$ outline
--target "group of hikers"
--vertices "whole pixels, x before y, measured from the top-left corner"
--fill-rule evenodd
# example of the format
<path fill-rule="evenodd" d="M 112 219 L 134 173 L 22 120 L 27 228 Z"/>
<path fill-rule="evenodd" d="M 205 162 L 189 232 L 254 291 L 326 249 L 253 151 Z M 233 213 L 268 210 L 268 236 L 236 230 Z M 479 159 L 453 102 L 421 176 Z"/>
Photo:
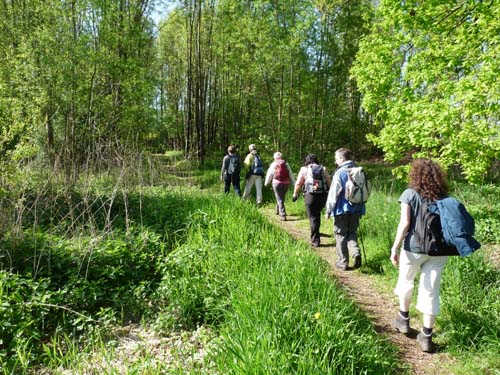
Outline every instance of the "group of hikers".
<path fill-rule="evenodd" d="M 340 148 L 335 151 L 335 163 L 337 167 L 331 177 L 324 166 L 320 164 L 316 155 L 310 154 L 305 157 L 304 163 L 295 179 L 291 169 L 280 152 L 274 152 L 274 160 L 265 174 L 262 160 L 255 145 L 251 144 L 243 163 L 247 170 L 243 199 L 249 199 L 252 188 L 256 186 L 256 201 L 259 206 L 262 202 L 262 183 L 265 175 L 264 186 L 271 184 L 276 197 L 276 212 L 282 220 L 287 220 L 284 199 L 290 185 L 294 186 L 292 201 L 296 201 L 302 191 L 306 212 L 310 225 L 310 244 L 315 247 L 320 246 L 320 235 L 321 213 L 326 206 L 326 218 L 333 217 L 333 231 L 335 239 L 337 260 L 335 266 L 338 270 L 344 271 L 361 267 L 362 260 L 356 232 L 359 226 L 361 216 L 365 214 L 365 202 L 353 203 L 347 197 L 346 191 L 350 176 L 348 171 L 356 167 L 352 152 L 346 148 Z M 440 279 L 449 256 L 430 256 L 415 240 L 416 222 L 425 202 L 432 202 L 446 198 L 448 194 L 448 188 L 445 171 L 431 159 L 417 159 L 412 163 L 409 175 L 409 187 L 400 195 L 400 218 L 390 255 L 390 259 L 394 266 L 399 267 L 398 279 L 394 292 L 399 298 L 399 310 L 391 325 L 402 334 L 410 334 L 410 306 L 416 277 L 420 272 L 420 277 L 416 307 L 423 315 L 422 328 L 416 339 L 424 352 L 434 352 L 432 333 L 436 318 L 440 311 Z M 239 187 L 241 166 L 236 146 L 230 145 L 222 163 L 221 178 L 224 182 L 224 192 L 229 192 L 232 183 L 235 193 L 241 196 Z M 349 254 L 353 261 L 352 269 L 349 266 Z"/>
<path fill-rule="evenodd" d="M 335 162 L 338 167 L 331 178 L 326 168 L 320 164 L 316 155 L 312 154 L 307 155 L 296 179 L 289 165 L 284 159 L 280 152 L 275 152 L 273 161 L 265 174 L 263 162 L 255 144 L 251 144 L 243 163 L 246 169 L 245 185 L 243 199 L 248 200 L 254 185 L 256 192 L 256 201 L 259 206 L 262 202 L 262 185 L 272 186 L 276 199 L 276 213 L 282 220 L 286 220 L 285 196 L 290 186 L 293 186 L 293 201 L 297 200 L 300 193 L 303 193 L 305 207 L 310 226 L 310 244 L 315 247 L 319 247 L 321 241 L 320 234 L 321 216 L 322 210 L 326 205 L 326 218 L 333 217 L 337 254 L 338 259 L 336 265 L 338 269 L 345 271 L 349 268 L 349 252 L 353 260 L 353 268 L 359 268 L 361 264 L 361 255 L 357 240 L 356 232 L 359 225 L 360 218 L 365 212 L 365 203 L 353 204 L 348 201 L 343 193 L 348 179 L 347 170 L 355 166 L 351 151 L 345 148 L 340 148 L 335 153 Z M 223 159 L 221 171 L 221 178 L 224 182 L 224 191 L 228 193 L 232 184 L 236 194 L 241 196 L 240 187 L 240 175 L 242 167 L 237 150 L 237 146 L 231 145 L 228 149 L 228 153 Z"/>

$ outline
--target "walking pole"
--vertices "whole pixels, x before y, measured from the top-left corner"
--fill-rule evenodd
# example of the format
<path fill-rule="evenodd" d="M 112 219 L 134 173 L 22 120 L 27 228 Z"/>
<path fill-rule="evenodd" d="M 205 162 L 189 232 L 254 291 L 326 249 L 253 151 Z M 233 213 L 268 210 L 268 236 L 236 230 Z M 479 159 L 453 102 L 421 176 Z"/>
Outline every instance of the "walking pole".
<path fill-rule="evenodd" d="M 364 244 L 363 239 L 363 231 L 361 229 L 361 225 L 359 228 L 359 238 L 361 245 L 361 249 L 363 254 L 364 262 L 367 266 L 368 265 L 367 260 Z"/>

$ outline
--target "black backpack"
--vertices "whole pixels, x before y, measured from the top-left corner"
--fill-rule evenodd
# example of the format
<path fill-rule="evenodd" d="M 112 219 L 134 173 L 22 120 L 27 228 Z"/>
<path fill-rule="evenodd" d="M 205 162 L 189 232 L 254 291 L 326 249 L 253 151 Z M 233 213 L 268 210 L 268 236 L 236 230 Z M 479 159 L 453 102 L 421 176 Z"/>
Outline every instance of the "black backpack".
<path fill-rule="evenodd" d="M 459 255 L 458 250 L 453 246 L 446 244 L 443 234 L 440 217 L 437 213 L 433 213 L 428 209 L 432 205 L 436 205 L 436 203 L 423 198 L 420 210 L 416 217 L 415 229 L 413 235 L 415 241 L 422 251 L 424 253 L 431 256 Z"/>
<path fill-rule="evenodd" d="M 227 173 L 232 175 L 233 174 L 237 174 L 240 172 L 241 168 L 241 164 L 240 159 L 238 155 L 230 155 L 229 158 L 229 165 L 227 169 Z"/>
<path fill-rule="evenodd" d="M 304 185 L 304 192 L 314 194 L 320 193 L 324 193 L 328 191 L 327 185 L 324 179 L 323 172 L 324 169 L 322 165 L 316 164 L 310 164 L 307 168 L 307 172 Z"/>

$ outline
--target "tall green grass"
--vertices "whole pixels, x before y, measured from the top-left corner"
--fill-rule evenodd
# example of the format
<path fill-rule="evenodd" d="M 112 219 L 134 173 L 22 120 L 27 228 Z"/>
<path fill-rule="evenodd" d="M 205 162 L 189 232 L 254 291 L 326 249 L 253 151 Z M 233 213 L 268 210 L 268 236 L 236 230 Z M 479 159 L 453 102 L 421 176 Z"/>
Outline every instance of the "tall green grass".
<path fill-rule="evenodd" d="M 33 373 L 43 365 L 55 371 L 59 367 L 84 372 L 89 368 L 80 362 L 89 357 L 87 351 L 95 351 L 109 363 L 102 371 L 117 372 L 112 363 L 115 355 L 107 346 L 114 341 L 116 327 L 131 321 L 151 324 L 160 332 L 195 330 L 202 326 L 211 326 L 216 337 L 207 348 L 206 364 L 188 367 L 153 363 L 155 359 L 146 354 L 128 364 L 131 373 L 270 374 L 380 374 L 405 372 L 396 357 L 397 350 L 376 334 L 370 322 L 344 294 L 328 273 L 327 267 L 302 242 L 293 240 L 264 219 L 251 201 L 243 203 L 233 195 L 223 195 L 216 162 L 197 171 L 174 154 L 159 159 L 173 159 L 178 173 L 172 177 L 169 170 L 161 170 L 163 161 L 152 163 L 144 177 L 158 184 L 155 188 L 134 185 L 133 181 L 118 189 L 111 178 L 95 179 L 93 184 L 76 186 L 71 190 L 46 188 L 42 194 L 24 194 L 25 208 L 47 196 L 45 209 L 25 213 L 22 231 L 6 233 L 0 243 L 0 334 L 0 373 Z M 483 260 L 480 250 L 471 257 L 451 259 L 445 271 L 442 295 L 442 314 L 438 320 L 436 338 L 441 350 L 456 354 L 458 364 L 453 372 L 460 374 L 499 373 L 499 270 Z M 374 188 L 360 230 L 360 238 L 367 257 L 361 271 L 369 273 L 386 289 L 395 285 L 397 273 L 388 258 L 399 216 L 398 196 L 406 186 L 393 178 L 387 166 L 367 166 Z M 476 217 L 478 239 L 484 244 L 498 243 L 498 186 L 474 188 L 454 182 L 453 191 Z M 287 202 L 289 213 L 305 218 L 303 201 Z M 274 206 L 274 196 L 269 188 L 264 193 L 265 202 Z M 331 221 L 323 220 L 322 232 L 331 234 Z M 194 184 L 203 187 L 206 192 L 201 192 Z M 482 361 L 485 366 L 473 366 Z"/>
<path fill-rule="evenodd" d="M 213 199 L 205 211 L 196 213 L 196 218 L 189 230 L 188 241 L 169 255 L 165 265 L 164 278 L 159 294 L 163 297 L 165 308 L 161 322 L 181 322 L 186 325 L 219 324 L 222 340 L 214 358 L 220 373 L 229 374 L 335 374 L 400 373 L 395 355 L 396 351 L 377 335 L 369 321 L 345 295 L 327 274 L 326 266 L 303 243 L 298 243 L 269 224 L 254 207 L 231 196 Z"/>

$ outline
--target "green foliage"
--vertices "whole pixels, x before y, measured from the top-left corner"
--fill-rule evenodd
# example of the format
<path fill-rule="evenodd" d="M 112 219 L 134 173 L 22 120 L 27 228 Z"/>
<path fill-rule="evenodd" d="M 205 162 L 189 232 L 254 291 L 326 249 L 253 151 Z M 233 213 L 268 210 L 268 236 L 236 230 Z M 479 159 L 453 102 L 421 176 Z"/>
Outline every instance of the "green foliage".
<path fill-rule="evenodd" d="M 173 325 L 194 326 L 208 323 L 221 325 L 222 341 L 214 354 L 220 373 L 231 374 L 254 373 L 327 373 L 401 372 L 394 365 L 393 352 L 376 335 L 366 317 L 336 288 L 332 288 L 324 267 L 305 245 L 298 243 L 271 226 L 246 202 L 235 201 L 233 196 L 212 199 L 208 205 L 192 214 L 186 242 L 169 254 L 164 265 L 164 279 L 158 291 L 166 306 L 158 322 L 159 327 L 167 328 Z"/>
<path fill-rule="evenodd" d="M 16 364 L 22 358 L 17 358 L 16 353 L 19 349 L 25 346 L 33 346 L 32 342 L 40 340 L 46 337 L 43 333 L 43 327 L 45 326 L 50 310 L 47 306 L 41 306 L 40 303 L 45 303 L 52 300 L 52 296 L 48 289 L 48 284 L 47 280 L 40 280 L 40 282 L 36 282 L 5 271 L 0 271 L 0 317 L 1 321 L 0 328 L 0 364 L 9 367 Z M 36 355 L 28 350 L 28 358 L 22 359 L 30 363 Z"/>
<path fill-rule="evenodd" d="M 409 154 L 415 157 L 436 157 L 446 166 L 460 165 L 469 182 L 479 182 L 484 178 L 493 161 L 500 157 L 499 133 L 497 124 L 499 115 L 497 73 L 500 67 L 497 57 L 500 45 L 498 39 L 500 5 L 495 2 L 448 1 L 419 3 L 414 1 L 401 3 L 387 0 L 380 2 L 372 31 L 361 43 L 356 63 L 352 71 L 362 93 L 364 108 L 373 115 L 379 126 L 379 132 L 372 134 L 369 139 L 383 149 L 387 160 L 396 161 Z"/>
<path fill-rule="evenodd" d="M 62 168 L 69 178 L 74 179 L 83 165 L 101 167 L 117 163 L 116 152 L 122 153 L 121 145 L 130 145 L 138 141 L 143 143 L 155 122 L 153 103 L 155 92 L 152 27 L 148 18 L 153 4 L 124 3 L 115 0 L 97 1 L 75 1 L 70 5 L 54 0 L 42 1 L 36 0 L 19 6 L 14 2 L 5 2 L 0 13 L 0 49 L 5 52 L 0 55 L 0 162 L 25 162 L 35 159 L 41 159 L 52 167 Z"/>
<path fill-rule="evenodd" d="M 461 183 L 457 183 L 454 188 L 454 192 L 457 197 L 462 200 L 475 220 L 475 229 L 477 238 L 484 244 L 500 243 L 500 202 L 497 200 L 500 192 L 500 187 L 495 185 L 489 185 L 473 186 Z"/>
<path fill-rule="evenodd" d="M 500 271 L 482 261 L 480 251 L 469 258 L 465 259 L 452 258 L 445 270 L 442 297 L 443 310 L 442 325 L 447 328 L 444 332 L 445 338 L 452 350 L 459 352 L 469 352 L 473 349 L 479 352 L 495 352 L 500 340 L 500 323 L 497 318 L 500 311 Z"/>
<path fill-rule="evenodd" d="M 124 202 L 124 197 L 115 200 L 101 193 L 93 192 L 104 202 L 113 202 L 103 214 L 103 204 L 96 204 L 86 213 L 78 212 L 83 200 L 81 192 L 74 191 L 56 205 L 47 207 L 47 211 L 38 217 L 37 226 L 29 228 L 20 233 L 11 232 L 0 241 L 0 265 L 2 270 L 0 283 L 2 331 L 2 354 L 0 364 L 4 369 L 27 369 L 44 360 L 43 353 L 48 349 L 45 344 L 54 337 L 65 337 L 83 342 L 100 330 L 103 337 L 111 324 L 138 320 L 156 313 L 154 299 L 155 291 L 162 278 L 163 260 L 174 244 L 183 239 L 190 222 L 190 212 L 203 205 L 204 199 L 157 188 L 135 194 L 131 193 Z M 111 217 L 114 228 L 95 226 L 106 216 Z M 81 221 L 77 223 L 64 219 L 71 210 Z M 28 207 L 34 203 L 26 195 L 24 203 Z M 63 357 L 66 348 L 57 349 Z"/>
<path fill-rule="evenodd" d="M 361 147 L 370 123 L 359 114 L 360 98 L 354 81 L 349 79 L 349 69 L 354 59 L 360 37 L 367 32 L 372 12 L 370 1 L 337 1 L 334 5 L 327 2 L 290 0 L 272 2 L 262 1 L 244 2 L 232 0 L 224 0 L 219 2 L 184 2 L 170 12 L 161 25 L 160 45 L 162 124 L 158 138 L 199 157 L 220 152 L 229 143 L 244 145 L 257 142 L 262 151 L 272 152 L 279 148 L 289 157 L 302 158 L 307 152 L 316 152 L 322 156 L 332 148 L 346 145 L 356 148 Z"/>

